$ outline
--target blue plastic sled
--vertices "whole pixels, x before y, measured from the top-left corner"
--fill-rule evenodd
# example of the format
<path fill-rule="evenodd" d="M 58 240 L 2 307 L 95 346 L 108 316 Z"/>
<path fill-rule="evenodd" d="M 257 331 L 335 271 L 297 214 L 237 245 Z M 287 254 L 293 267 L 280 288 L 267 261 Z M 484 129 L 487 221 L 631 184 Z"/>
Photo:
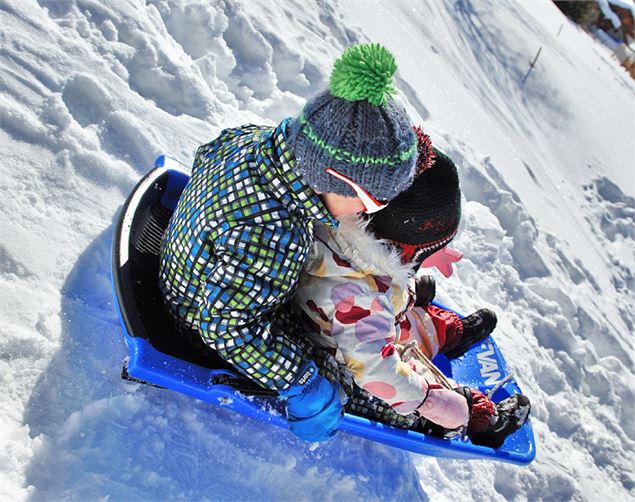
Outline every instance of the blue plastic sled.
<path fill-rule="evenodd" d="M 188 169 L 172 159 L 161 155 L 156 161 L 155 168 L 142 178 L 123 206 L 113 239 L 112 270 L 116 302 L 129 352 L 123 373 L 125 378 L 180 392 L 233 410 L 264 422 L 286 428 L 287 424 L 281 404 L 275 393 L 249 381 L 218 357 L 202 356 L 200 352 L 181 346 L 173 332 L 158 289 L 159 247 L 164 229 L 189 178 Z M 459 459 L 488 459 L 517 464 L 528 464 L 535 458 L 535 441 L 529 421 L 507 439 L 501 448 L 495 449 L 471 444 L 467 439 L 446 440 L 392 427 L 354 415 L 346 414 L 339 430 L 412 452 L 439 457 Z M 434 361 L 447 376 L 461 383 L 487 391 L 495 386 L 508 375 L 505 360 L 493 340 L 489 338 L 460 358 L 453 361 L 439 355 Z M 494 395 L 495 402 L 521 390 L 512 378 L 503 384 Z"/>

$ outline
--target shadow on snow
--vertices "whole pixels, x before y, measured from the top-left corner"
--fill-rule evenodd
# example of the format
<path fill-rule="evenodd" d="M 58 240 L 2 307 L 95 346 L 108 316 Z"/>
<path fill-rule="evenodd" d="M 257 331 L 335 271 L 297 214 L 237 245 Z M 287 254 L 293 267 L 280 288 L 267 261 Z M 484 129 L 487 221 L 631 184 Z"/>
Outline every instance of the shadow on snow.
<path fill-rule="evenodd" d="M 264 499 L 271 500 L 329 498 L 360 499 L 428 499 L 420 485 L 410 454 L 345 434 L 317 447 L 297 440 L 287 431 L 265 425 L 230 411 L 165 390 L 129 383 L 120 379 L 120 370 L 126 351 L 113 301 L 110 280 L 110 257 L 112 227 L 102 233 L 81 255 L 63 287 L 61 308 L 62 332 L 60 347 L 36 385 L 25 411 L 25 422 L 34 438 L 34 457 L 26 472 L 26 485 L 34 487 L 32 500 L 65 498 L 92 499 L 109 496 L 111 500 L 198 499 Z"/>

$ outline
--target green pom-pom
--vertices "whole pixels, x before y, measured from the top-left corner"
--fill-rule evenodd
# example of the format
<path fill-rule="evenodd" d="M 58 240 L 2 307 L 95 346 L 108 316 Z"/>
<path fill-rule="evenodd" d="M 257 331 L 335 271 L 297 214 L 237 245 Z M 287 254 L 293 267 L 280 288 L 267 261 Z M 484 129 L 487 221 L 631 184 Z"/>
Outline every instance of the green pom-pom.
<path fill-rule="evenodd" d="M 330 81 L 330 90 L 333 95 L 350 101 L 356 101 L 365 100 L 377 106 L 386 104 L 390 95 L 395 94 L 396 90 L 393 85 L 392 77 L 397 68 L 393 55 L 384 47 L 379 44 L 360 44 L 347 49 L 340 58 L 335 61 Z"/>

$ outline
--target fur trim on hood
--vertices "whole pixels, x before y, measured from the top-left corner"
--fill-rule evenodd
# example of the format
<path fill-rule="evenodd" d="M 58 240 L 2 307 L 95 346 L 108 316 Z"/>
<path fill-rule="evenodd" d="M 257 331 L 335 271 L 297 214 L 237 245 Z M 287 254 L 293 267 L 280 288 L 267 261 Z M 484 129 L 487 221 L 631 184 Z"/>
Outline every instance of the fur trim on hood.
<path fill-rule="evenodd" d="M 387 245 L 386 241 L 378 239 L 367 229 L 368 223 L 355 215 L 341 219 L 337 229 L 332 234 L 333 239 L 342 252 L 343 256 L 362 272 L 375 275 L 386 275 L 392 278 L 393 283 L 406 287 L 410 278 L 415 275 L 411 265 L 402 263 L 399 252 L 391 246 Z"/>

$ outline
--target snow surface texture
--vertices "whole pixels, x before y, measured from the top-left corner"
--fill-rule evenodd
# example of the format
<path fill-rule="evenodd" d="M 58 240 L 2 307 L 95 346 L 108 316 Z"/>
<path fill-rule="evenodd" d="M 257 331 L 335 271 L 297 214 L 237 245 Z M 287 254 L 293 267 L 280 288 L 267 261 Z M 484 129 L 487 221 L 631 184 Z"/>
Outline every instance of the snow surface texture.
<path fill-rule="evenodd" d="M 634 83 L 606 50 L 565 19 L 550 1 L 339 1 L 0 0 L 0 153 L 1 163 L 0 326 L 0 500 L 628 500 L 635 494 L 635 382 L 634 373 L 635 276 Z M 118 375 L 126 352 L 112 301 L 109 273 L 109 249 L 113 223 L 121 203 L 157 154 L 165 152 L 189 164 L 198 145 L 211 140 L 222 128 L 249 122 L 272 124 L 299 111 L 305 99 L 325 87 L 332 62 L 344 48 L 358 42 L 382 42 L 394 53 L 399 66 L 397 85 L 410 114 L 459 165 L 465 199 L 462 230 L 454 245 L 466 254 L 451 280 L 438 277 L 444 292 L 465 313 L 487 305 L 501 316 L 495 337 L 523 389 L 531 397 L 538 452 L 535 462 L 526 468 L 482 461 L 450 461 L 413 455 L 344 434 L 319 447 L 301 442 L 286 432 L 178 394 L 123 382 Z M 543 48 L 531 73 L 529 64 Z"/>

